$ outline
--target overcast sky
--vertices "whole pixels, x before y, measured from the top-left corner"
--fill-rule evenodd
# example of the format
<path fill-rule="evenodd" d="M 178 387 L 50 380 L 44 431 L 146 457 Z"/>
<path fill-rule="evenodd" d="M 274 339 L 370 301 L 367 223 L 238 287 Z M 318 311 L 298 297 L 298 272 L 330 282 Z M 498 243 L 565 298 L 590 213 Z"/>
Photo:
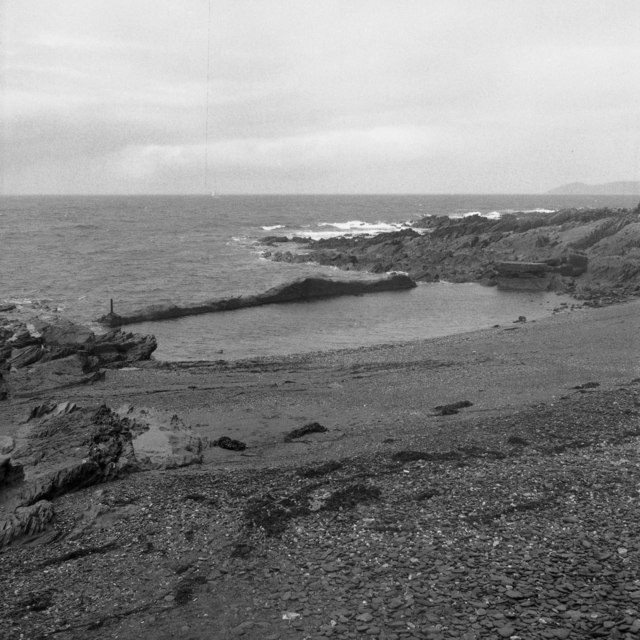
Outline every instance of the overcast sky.
<path fill-rule="evenodd" d="M 1 144 L 0 189 L 5 193 L 191 193 L 215 190 L 222 193 L 536 193 L 570 181 L 599 182 L 640 179 L 640 0 L 182 0 L 0 0 Z"/>

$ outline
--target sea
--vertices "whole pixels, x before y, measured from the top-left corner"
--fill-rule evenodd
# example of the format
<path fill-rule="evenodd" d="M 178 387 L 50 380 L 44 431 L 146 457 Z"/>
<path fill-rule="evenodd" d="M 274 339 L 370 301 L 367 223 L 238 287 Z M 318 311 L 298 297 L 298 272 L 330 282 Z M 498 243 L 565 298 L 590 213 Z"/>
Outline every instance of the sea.
<path fill-rule="evenodd" d="M 400 229 L 427 215 L 459 217 L 476 213 L 494 218 L 509 212 L 552 210 L 570 207 L 636 207 L 638 196 L 464 195 L 357 195 L 29 196 L 0 196 L 0 303 L 13 303 L 40 313 L 57 313 L 102 331 L 95 319 L 107 312 L 112 299 L 116 313 L 126 313 L 154 303 L 182 304 L 263 291 L 305 275 L 339 275 L 346 278 L 363 277 L 356 272 L 340 272 L 320 265 L 275 263 L 264 258 L 260 239 L 270 235 L 302 235 L 316 238 L 340 235 L 371 234 Z M 155 358 L 168 361 L 237 360 L 401 342 L 464 332 L 513 321 L 523 315 L 532 320 L 551 314 L 562 299 L 554 293 L 503 292 L 476 284 L 425 283 L 412 290 L 259 307 L 130 326 L 126 330 L 155 335 L 159 343 Z"/>

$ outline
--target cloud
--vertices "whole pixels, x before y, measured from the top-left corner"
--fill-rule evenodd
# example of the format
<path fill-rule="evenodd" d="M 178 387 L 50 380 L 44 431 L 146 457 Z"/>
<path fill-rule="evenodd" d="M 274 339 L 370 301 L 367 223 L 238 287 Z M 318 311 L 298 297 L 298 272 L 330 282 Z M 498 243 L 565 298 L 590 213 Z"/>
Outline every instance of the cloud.
<path fill-rule="evenodd" d="M 220 191 L 515 191 L 545 189 L 558 181 L 637 178 L 640 164 L 639 96 L 640 6 L 636 0 L 562 0 L 431 0 L 349 0 L 215 0 L 200 0 L 183 4 L 167 0 L 57 0 L 27 0 L 4 4 L 2 51 L 3 187 L 9 191 L 194 191 L 202 189 L 205 148 Z"/>

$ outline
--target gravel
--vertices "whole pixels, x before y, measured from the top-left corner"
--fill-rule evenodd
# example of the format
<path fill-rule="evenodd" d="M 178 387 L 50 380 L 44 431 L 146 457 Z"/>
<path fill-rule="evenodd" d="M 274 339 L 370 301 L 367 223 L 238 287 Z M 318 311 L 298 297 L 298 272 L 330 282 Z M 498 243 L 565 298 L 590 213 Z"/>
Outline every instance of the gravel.
<path fill-rule="evenodd" d="M 640 632 L 639 393 L 635 384 L 613 389 L 592 388 L 500 418 L 443 418 L 448 428 L 429 441 L 411 434 L 381 445 L 377 453 L 330 460 L 312 466 L 224 470 L 207 467 L 138 474 L 57 499 L 55 526 L 43 538 L 5 550 L 0 559 L 0 638 L 268 638 L 274 639 L 359 638 L 402 639 L 417 638 L 636 638 Z"/>

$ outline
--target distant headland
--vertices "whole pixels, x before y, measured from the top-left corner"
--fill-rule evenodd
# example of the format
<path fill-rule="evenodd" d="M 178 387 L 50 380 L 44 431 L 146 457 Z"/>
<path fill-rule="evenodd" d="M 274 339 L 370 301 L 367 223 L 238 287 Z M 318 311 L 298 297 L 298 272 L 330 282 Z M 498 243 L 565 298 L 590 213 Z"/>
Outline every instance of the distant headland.
<path fill-rule="evenodd" d="M 546 194 L 555 195 L 640 195 L 640 181 L 617 181 L 598 184 L 588 184 L 580 182 L 569 183 L 549 190 Z"/>

